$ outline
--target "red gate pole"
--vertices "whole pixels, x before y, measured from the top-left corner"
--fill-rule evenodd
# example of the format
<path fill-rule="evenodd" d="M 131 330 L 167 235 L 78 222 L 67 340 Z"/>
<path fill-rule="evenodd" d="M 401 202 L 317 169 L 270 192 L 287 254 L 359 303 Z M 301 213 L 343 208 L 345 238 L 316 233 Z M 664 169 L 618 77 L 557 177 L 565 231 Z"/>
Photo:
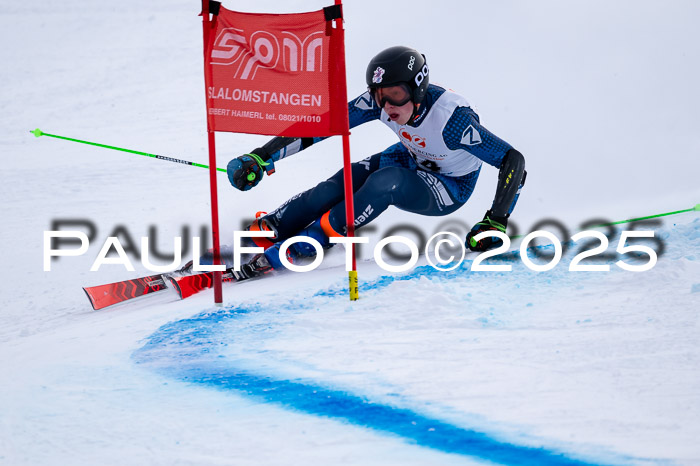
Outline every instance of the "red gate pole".
<path fill-rule="evenodd" d="M 218 216 L 218 197 L 215 142 L 215 133 L 212 129 L 210 123 L 209 115 L 207 114 L 208 147 L 209 151 L 209 168 L 212 226 L 213 262 L 215 269 L 220 263 L 219 219 Z M 207 51 L 211 26 L 211 22 L 209 16 L 209 0 L 202 0 L 204 65 L 205 81 L 205 103 L 206 101 L 206 90 L 207 86 L 211 81 L 211 72 L 210 68 L 207 64 Z M 222 271 L 213 271 L 214 298 L 215 304 L 222 304 Z M 194 251 L 195 254 L 199 252 Z"/>
<path fill-rule="evenodd" d="M 349 135 L 349 121 L 347 107 L 344 111 L 344 132 L 342 136 L 343 145 L 344 187 L 345 192 L 346 212 L 347 238 L 354 237 L 354 208 L 353 187 L 351 163 Z M 343 18 L 335 20 L 336 31 L 343 46 L 342 54 L 338 58 L 341 77 L 343 85 L 339 87 L 343 102 L 347 102 L 347 90 L 345 56 L 344 31 Z M 354 242 L 350 247 L 352 248 L 352 269 L 349 273 L 349 288 L 350 300 L 357 300 L 359 297 L 359 292 L 356 261 L 356 250 Z M 335 0 L 335 4 L 342 6 L 342 0 Z"/>

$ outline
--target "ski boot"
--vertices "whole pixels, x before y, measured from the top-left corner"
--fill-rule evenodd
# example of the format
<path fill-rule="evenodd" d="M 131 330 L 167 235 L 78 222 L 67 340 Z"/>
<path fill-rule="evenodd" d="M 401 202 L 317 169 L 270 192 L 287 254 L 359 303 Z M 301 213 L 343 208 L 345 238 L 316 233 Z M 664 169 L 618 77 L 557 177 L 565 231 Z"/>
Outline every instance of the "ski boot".
<path fill-rule="evenodd" d="M 281 242 L 274 244 L 262 253 L 256 255 L 249 261 L 241 266 L 239 271 L 234 271 L 233 274 L 237 280 L 242 280 L 257 277 L 266 274 L 275 270 L 281 270 L 285 269 L 279 257 L 279 253 Z M 287 251 L 286 255 L 289 262 L 294 263 L 295 261 L 290 247 Z"/>
<path fill-rule="evenodd" d="M 246 231 L 272 231 L 276 236 L 272 238 L 259 237 L 255 238 L 245 237 L 241 239 L 241 246 L 246 247 L 253 247 L 257 246 L 266 249 L 274 245 L 274 241 L 277 235 L 276 230 L 272 224 L 265 219 L 266 212 L 257 212 L 255 220 L 246 228 Z M 220 255 L 221 263 L 225 265 L 227 269 L 233 268 L 234 264 L 233 253 L 233 245 L 222 245 L 220 248 Z M 199 261 L 200 265 L 213 265 L 213 249 L 209 248 L 200 258 Z M 186 265 L 174 273 L 182 275 L 188 275 L 194 273 L 193 268 L 193 261 L 189 261 Z M 258 255 L 249 253 L 241 254 L 241 263 L 244 264 L 252 261 Z"/>
<path fill-rule="evenodd" d="M 245 228 L 245 230 L 254 232 L 259 231 L 266 231 L 271 232 L 275 235 L 271 238 L 263 237 L 242 237 L 240 243 L 242 247 L 260 247 L 266 250 L 274 245 L 277 240 L 277 231 L 274 225 L 270 220 L 266 218 L 266 212 L 257 212 L 255 216 L 255 220 Z M 241 263 L 246 263 L 251 261 L 258 255 L 253 253 L 241 253 Z"/>
<path fill-rule="evenodd" d="M 287 249 L 286 254 L 288 261 L 293 264 L 305 258 L 311 258 L 316 256 L 316 250 L 312 244 L 302 241 L 291 244 Z M 311 238 L 317 241 L 323 249 L 327 249 L 335 245 L 329 241 L 329 237 L 324 233 L 319 220 L 317 220 L 295 236 L 303 236 Z M 285 268 L 279 256 L 281 246 L 283 241 L 275 243 L 262 254 L 272 269 L 279 270 Z"/>
<path fill-rule="evenodd" d="M 249 262 L 242 265 L 239 271 L 234 271 L 233 274 L 234 278 L 239 281 L 261 276 L 274 270 L 273 266 L 269 262 L 266 256 L 262 253 L 257 255 L 251 260 Z"/>
<path fill-rule="evenodd" d="M 242 244 L 244 242 L 246 243 L 241 246 L 258 246 L 267 249 L 273 245 L 276 241 L 278 236 L 276 227 L 271 220 L 266 218 L 267 212 L 258 211 L 255 216 L 255 220 L 245 229 L 252 232 L 260 231 L 273 232 L 274 236 L 270 238 L 263 237 L 243 238 Z"/>

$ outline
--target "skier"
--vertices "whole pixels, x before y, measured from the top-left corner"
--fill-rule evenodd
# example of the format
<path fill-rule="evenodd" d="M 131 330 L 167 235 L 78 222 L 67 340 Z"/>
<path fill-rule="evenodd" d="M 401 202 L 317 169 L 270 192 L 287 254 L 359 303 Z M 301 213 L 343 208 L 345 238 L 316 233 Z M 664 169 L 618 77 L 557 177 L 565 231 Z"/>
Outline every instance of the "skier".
<path fill-rule="evenodd" d="M 495 196 L 491 207 L 466 236 L 466 245 L 472 251 L 483 251 L 499 246 L 503 241 L 490 235 L 476 242 L 473 237 L 483 231 L 504 231 L 526 177 L 524 157 L 521 153 L 481 125 L 479 117 L 462 96 L 429 82 L 429 70 L 424 55 L 409 47 L 395 46 L 382 51 L 369 62 L 366 73 L 367 91 L 348 103 L 350 128 L 378 119 L 395 132 L 400 142 L 351 166 L 354 193 L 355 227 L 360 228 L 372 221 L 391 205 L 406 211 L 429 216 L 443 216 L 455 212 L 470 198 L 484 161 L 500 169 Z M 243 267 L 244 274 L 251 276 L 282 267 L 278 254 L 280 242 L 297 235 L 313 237 L 325 248 L 330 247 L 329 237 L 346 235 L 343 169 L 314 187 L 293 197 L 271 213 L 258 216 L 248 230 L 274 232 L 273 239 L 255 238 L 253 242 L 267 249 Z M 227 167 L 228 179 L 236 189 L 245 191 L 257 186 L 265 174 L 273 174 L 274 164 L 319 142 L 324 138 L 299 138 L 275 137 L 263 146 L 230 161 Z M 288 258 L 309 257 L 316 253 L 309 243 L 299 242 L 288 249 Z"/>

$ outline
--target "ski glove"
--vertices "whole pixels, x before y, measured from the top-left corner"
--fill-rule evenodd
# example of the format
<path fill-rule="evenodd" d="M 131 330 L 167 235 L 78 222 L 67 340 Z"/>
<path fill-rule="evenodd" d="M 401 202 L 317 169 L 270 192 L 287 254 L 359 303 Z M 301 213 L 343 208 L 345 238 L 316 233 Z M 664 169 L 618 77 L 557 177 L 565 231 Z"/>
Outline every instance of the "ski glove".
<path fill-rule="evenodd" d="M 489 209 L 485 215 L 483 220 L 477 223 L 466 236 L 466 246 L 472 251 L 483 252 L 503 245 L 502 239 L 494 236 L 487 236 L 476 242 L 473 237 L 482 232 L 487 231 L 498 231 L 506 233 L 507 217 L 494 217 Z"/>
<path fill-rule="evenodd" d="M 264 152 L 257 149 L 252 153 L 243 155 L 230 161 L 227 166 L 227 172 L 228 178 L 232 186 L 242 191 L 246 191 L 254 187 L 260 182 L 264 175 L 264 170 L 270 174 L 275 170 L 271 160 L 267 162 L 262 159 L 257 153 Z"/>

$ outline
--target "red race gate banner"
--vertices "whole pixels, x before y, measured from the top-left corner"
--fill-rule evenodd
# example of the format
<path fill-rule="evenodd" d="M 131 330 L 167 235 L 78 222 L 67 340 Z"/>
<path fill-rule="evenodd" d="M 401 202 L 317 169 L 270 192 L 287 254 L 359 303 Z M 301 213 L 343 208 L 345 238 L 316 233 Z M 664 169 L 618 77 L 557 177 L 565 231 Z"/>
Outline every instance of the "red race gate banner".
<path fill-rule="evenodd" d="M 342 28 L 333 27 L 333 20 L 340 16 L 340 7 L 328 7 L 319 11 L 295 14 L 263 14 L 235 12 L 220 6 L 218 14 L 214 14 L 205 49 L 205 71 L 208 124 L 209 130 L 294 137 L 321 137 L 348 133 L 344 64 L 344 49 Z"/>

